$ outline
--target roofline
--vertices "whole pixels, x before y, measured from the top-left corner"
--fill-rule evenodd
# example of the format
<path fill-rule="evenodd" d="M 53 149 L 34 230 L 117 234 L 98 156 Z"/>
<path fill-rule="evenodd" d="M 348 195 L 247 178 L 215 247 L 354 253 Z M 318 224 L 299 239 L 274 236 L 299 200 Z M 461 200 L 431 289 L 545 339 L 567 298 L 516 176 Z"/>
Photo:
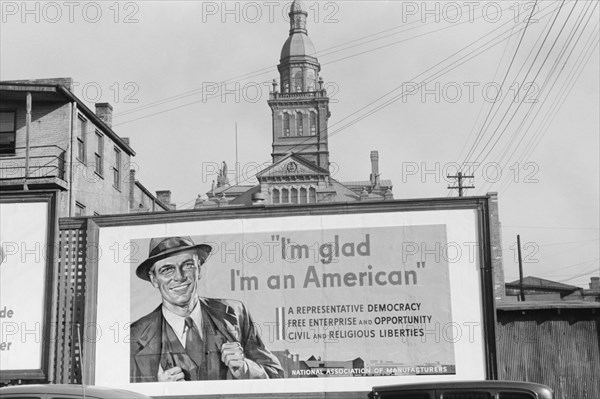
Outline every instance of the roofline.
<path fill-rule="evenodd" d="M 166 205 L 147 189 L 142 183 L 137 180 L 135 180 L 135 185 L 139 187 L 142 191 L 156 202 L 160 206 L 166 211 L 168 211 L 172 209 L 170 207 Z"/>
<path fill-rule="evenodd" d="M 301 154 L 293 152 L 289 152 L 289 153 L 277 161 L 268 166 L 255 174 L 255 177 L 258 179 L 259 174 L 263 174 L 267 171 L 273 168 L 284 161 L 290 158 L 293 158 L 298 161 L 306 167 L 314 170 L 319 173 L 316 175 L 330 175 L 330 172 L 320 166 L 311 163 L 303 158 Z M 265 176 L 269 178 L 269 175 Z"/>
<path fill-rule="evenodd" d="M 575 286 L 562 287 L 554 286 L 535 285 L 527 284 L 523 284 L 522 287 L 525 289 L 552 290 L 550 291 L 575 291 L 582 290 L 583 288 Z M 521 284 L 512 282 L 514 283 L 505 283 L 505 288 L 512 288 L 516 289 L 520 288 Z"/>
<path fill-rule="evenodd" d="M 561 301 L 558 300 L 554 301 L 545 301 L 505 302 L 501 301 L 496 304 L 497 311 L 513 311 L 536 310 L 567 309 L 571 309 L 575 310 L 580 309 L 596 309 L 600 308 L 600 302 L 584 301 Z"/>
<path fill-rule="evenodd" d="M 94 112 L 89 109 L 85 103 L 84 103 L 65 87 L 62 85 L 57 85 L 60 91 L 62 91 L 64 95 L 77 103 L 79 109 L 82 109 L 86 115 L 102 128 L 106 134 L 118 144 L 125 151 L 131 156 L 136 156 L 135 151 L 115 132 L 101 119 Z"/>
<path fill-rule="evenodd" d="M 63 85 L 59 84 L 20 83 L 12 81 L 0 81 L 0 90 L 15 91 L 24 91 L 49 92 L 53 90 L 44 90 L 44 88 L 52 88 L 56 92 L 61 94 L 77 104 L 78 108 L 90 119 L 123 150 L 131 156 L 135 156 L 136 154 L 134 150 L 110 127 L 101 119 L 82 101 Z M 18 90 L 19 85 L 20 86 L 28 88 L 27 90 Z"/>

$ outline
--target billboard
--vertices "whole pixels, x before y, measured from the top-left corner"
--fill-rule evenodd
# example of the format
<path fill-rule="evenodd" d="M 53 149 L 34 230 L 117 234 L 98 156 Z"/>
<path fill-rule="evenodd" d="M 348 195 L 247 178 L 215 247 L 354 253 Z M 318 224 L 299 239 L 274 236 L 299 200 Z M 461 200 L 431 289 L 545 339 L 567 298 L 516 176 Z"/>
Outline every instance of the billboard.
<path fill-rule="evenodd" d="M 97 304 L 93 308 L 95 357 L 91 368 L 95 384 L 121 387 L 157 396 L 196 394 L 235 393 L 368 391 L 373 385 L 446 380 L 484 379 L 490 374 L 486 352 L 488 334 L 482 274 L 484 250 L 480 209 L 406 210 L 396 201 L 383 207 L 356 206 L 355 211 L 306 207 L 237 211 L 234 218 L 206 214 L 155 223 L 112 226 L 98 218 L 98 233 Z"/>
<path fill-rule="evenodd" d="M 46 349 L 45 341 L 48 325 L 49 283 L 52 279 L 51 268 L 54 230 L 53 196 L 24 196 L 18 199 L 3 194 L 0 203 L 0 368 L 3 377 L 9 379 L 44 378 L 46 366 Z"/>

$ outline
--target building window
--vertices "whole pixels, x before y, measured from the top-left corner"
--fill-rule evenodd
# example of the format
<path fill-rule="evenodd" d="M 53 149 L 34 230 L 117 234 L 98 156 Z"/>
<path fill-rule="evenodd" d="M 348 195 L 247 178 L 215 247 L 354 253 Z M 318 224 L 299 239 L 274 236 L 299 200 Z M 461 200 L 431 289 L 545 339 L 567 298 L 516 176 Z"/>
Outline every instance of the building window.
<path fill-rule="evenodd" d="M 280 203 L 280 193 L 278 189 L 274 189 L 273 192 L 273 203 L 276 204 Z"/>
<path fill-rule="evenodd" d="M 282 197 L 281 202 L 284 203 L 289 203 L 289 193 L 288 189 L 284 189 L 286 188 L 282 189 Z"/>
<path fill-rule="evenodd" d="M 15 154 L 16 146 L 16 111 L 0 111 L 0 155 L 10 155 Z"/>
<path fill-rule="evenodd" d="M 298 137 L 303 135 L 303 115 L 301 112 L 297 112 L 296 115 L 296 129 Z"/>
<path fill-rule="evenodd" d="M 103 174 L 103 155 L 104 141 L 104 137 L 100 132 L 96 131 L 97 149 L 96 147 L 95 158 L 95 171 L 98 175 L 102 176 Z"/>
<path fill-rule="evenodd" d="M 82 204 L 78 202 L 76 202 L 75 213 L 75 217 L 78 217 L 85 216 L 85 206 Z"/>
<path fill-rule="evenodd" d="M 294 90 L 292 91 L 298 92 L 302 92 L 303 90 L 303 74 L 301 69 L 294 69 L 293 72 L 293 80 Z"/>
<path fill-rule="evenodd" d="M 114 150 L 114 154 L 113 175 L 113 184 L 115 188 L 120 189 L 120 185 L 121 179 L 120 180 L 121 162 L 121 151 L 117 148 L 115 146 Z"/>
<path fill-rule="evenodd" d="M 316 135 L 316 113 L 314 112 L 310 112 L 309 115 L 310 134 L 311 135 L 313 136 Z"/>
<path fill-rule="evenodd" d="M 307 192 L 306 188 L 300 188 L 299 193 L 299 203 L 302 204 L 306 204 L 307 202 Z"/>
<path fill-rule="evenodd" d="M 308 90 L 307 91 L 311 92 L 315 91 L 315 86 L 316 82 L 315 75 L 315 71 L 311 69 L 310 68 L 307 72 L 307 86 Z"/>
<path fill-rule="evenodd" d="M 298 204 L 298 191 L 296 188 L 292 188 L 291 191 L 291 201 L 289 201 L 293 204 Z"/>
<path fill-rule="evenodd" d="M 289 114 L 285 113 L 283 115 L 283 136 L 288 137 L 290 136 L 290 125 Z"/>
<path fill-rule="evenodd" d="M 85 163 L 86 159 L 85 145 L 85 141 L 87 125 L 87 120 L 80 116 L 78 118 L 77 147 L 77 157 L 80 161 Z"/>
<path fill-rule="evenodd" d="M 309 203 L 316 203 L 317 201 L 316 196 L 316 192 L 315 188 L 312 188 L 312 186 L 309 190 Z"/>

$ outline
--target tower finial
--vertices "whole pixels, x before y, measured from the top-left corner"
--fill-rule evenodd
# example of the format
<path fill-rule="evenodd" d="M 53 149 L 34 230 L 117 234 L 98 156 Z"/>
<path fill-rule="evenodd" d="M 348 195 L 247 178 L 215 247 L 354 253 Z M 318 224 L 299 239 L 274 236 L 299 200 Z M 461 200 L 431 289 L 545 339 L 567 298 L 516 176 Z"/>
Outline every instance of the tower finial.
<path fill-rule="evenodd" d="M 302 2 L 299 0 L 294 0 L 291 5 L 289 14 L 290 20 L 290 35 L 297 33 L 302 33 L 307 34 L 306 21 L 308 14 L 303 8 Z"/>

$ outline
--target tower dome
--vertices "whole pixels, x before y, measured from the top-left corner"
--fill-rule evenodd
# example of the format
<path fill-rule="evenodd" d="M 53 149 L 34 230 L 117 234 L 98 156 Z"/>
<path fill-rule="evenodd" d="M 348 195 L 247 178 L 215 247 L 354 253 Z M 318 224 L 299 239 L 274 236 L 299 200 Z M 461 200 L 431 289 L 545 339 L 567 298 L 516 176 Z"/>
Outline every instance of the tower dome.
<path fill-rule="evenodd" d="M 298 0 L 295 0 L 291 5 L 289 14 L 290 20 L 290 29 L 289 36 L 282 48 L 280 60 L 282 62 L 289 61 L 289 57 L 307 57 L 312 61 L 316 61 L 316 52 L 314 46 L 307 33 L 306 25 L 306 21 L 308 14 L 304 9 L 302 2 Z"/>
<path fill-rule="evenodd" d="M 284 44 L 281 51 L 280 61 L 283 61 L 291 57 L 302 57 L 307 56 L 316 59 L 316 51 L 314 46 L 311 40 L 306 34 L 302 33 L 294 33 L 290 35 Z"/>

